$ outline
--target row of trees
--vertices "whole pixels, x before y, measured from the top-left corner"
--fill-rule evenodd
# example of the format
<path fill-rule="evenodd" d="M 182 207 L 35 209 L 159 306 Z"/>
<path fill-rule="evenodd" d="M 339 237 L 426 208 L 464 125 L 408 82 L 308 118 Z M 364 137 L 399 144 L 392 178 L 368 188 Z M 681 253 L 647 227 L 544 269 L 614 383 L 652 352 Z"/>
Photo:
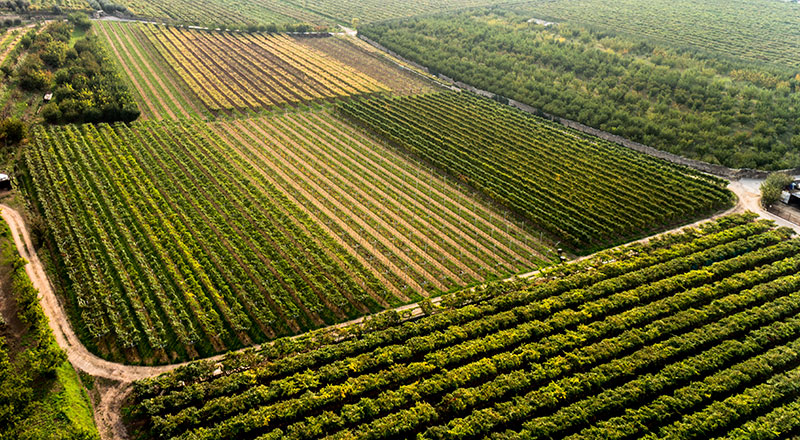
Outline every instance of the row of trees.
<path fill-rule="evenodd" d="M 607 255 L 581 263 L 582 269 L 561 277 L 467 292 L 453 304 L 448 296 L 444 307 L 433 309 L 423 318 L 390 324 L 335 343 L 280 358 L 267 353 L 230 356 L 218 371 L 215 362 L 202 362 L 135 384 L 133 416 L 145 419 L 154 438 L 279 438 L 283 439 L 338 438 L 470 438 L 522 428 L 521 438 L 551 438 L 592 426 L 623 409 L 670 396 L 674 386 L 701 379 L 740 361 L 747 362 L 777 345 L 792 345 L 800 331 L 800 320 L 784 321 L 800 309 L 797 299 L 800 240 L 789 240 L 790 231 L 752 220 L 752 216 L 736 216 L 732 222 L 703 231 L 693 230 L 662 243 L 639 245 L 612 253 L 620 259 L 606 261 Z M 686 397 L 702 405 L 685 409 L 692 416 L 689 427 L 703 429 L 716 419 L 701 408 L 714 400 L 699 387 Z M 734 395 L 747 387 L 762 384 L 768 369 L 761 375 L 743 378 L 729 388 Z M 799 354 L 778 349 L 768 357 L 776 365 L 793 365 Z M 637 425 L 650 433 L 684 415 L 668 408 L 656 425 Z M 720 432 L 739 425 L 733 417 L 720 426 Z M 781 399 L 774 399 L 763 406 L 778 407 Z"/>
<path fill-rule="evenodd" d="M 675 48 L 569 24 L 546 27 L 526 22 L 529 17 L 493 9 L 375 24 L 362 27 L 361 32 L 392 50 L 439 73 L 561 116 L 677 154 L 734 167 L 781 169 L 800 166 L 800 74 L 788 68 L 770 67 L 747 61 L 738 61 L 689 50 Z"/>

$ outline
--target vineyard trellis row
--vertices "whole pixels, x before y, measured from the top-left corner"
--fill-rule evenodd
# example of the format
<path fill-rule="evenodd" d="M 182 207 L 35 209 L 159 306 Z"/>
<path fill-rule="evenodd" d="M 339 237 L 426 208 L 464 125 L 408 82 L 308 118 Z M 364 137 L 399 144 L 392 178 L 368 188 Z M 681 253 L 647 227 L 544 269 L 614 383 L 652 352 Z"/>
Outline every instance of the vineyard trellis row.
<path fill-rule="evenodd" d="M 379 96 L 366 99 L 354 99 L 336 105 L 342 114 L 427 162 L 470 184 L 581 251 L 616 242 L 730 206 L 732 197 L 720 180 L 640 154 L 600 140 L 579 135 L 564 128 L 486 99 L 463 93 L 444 92 L 404 97 Z"/>
<path fill-rule="evenodd" d="M 160 362 L 212 353 L 284 334 L 289 334 L 378 310 L 392 302 L 381 285 L 273 188 L 263 184 L 257 191 L 217 158 L 216 145 L 201 138 L 189 127 L 141 124 L 133 127 L 100 125 L 36 130 L 36 143 L 26 155 L 35 190 L 58 247 L 79 314 L 93 345 L 106 356 L 131 361 Z M 114 352 L 116 345 L 124 347 L 124 352 Z"/>
<path fill-rule="evenodd" d="M 442 308 L 418 319 L 403 321 L 390 314 L 361 328 L 339 329 L 336 343 L 325 337 L 269 346 L 247 358 L 234 356 L 220 363 L 203 362 L 134 384 L 132 416 L 149 426 L 148 438 L 190 439 L 273 439 L 418 438 L 433 439 L 516 438 L 625 439 L 769 438 L 796 432 L 800 419 L 792 416 L 800 396 L 800 275 L 800 242 L 789 229 L 780 228 L 749 213 L 731 216 L 652 241 L 605 252 L 586 261 L 549 270 L 539 279 L 500 284 L 443 298 Z"/>
<path fill-rule="evenodd" d="M 131 362 L 156 363 L 203 356 L 342 321 L 438 293 L 548 265 L 556 254 L 509 217 L 473 200 L 460 189 L 432 175 L 326 113 L 309 113 L 208 124 L 198 120 L 36 128 L 34 143 L 24 154 L 36 197 L 51 231 L 74 310 L 90 348 L 109 358 Z"/>
<path fill-rule="evenodd" d="M 136 33 L 141 32 L 157 50 L 165 62 L 210 111 L 255 110 L 274 106 L 295 105 L 305 102 L 386 91 L 386 87 L 368 76 L 318 51 L 296 42 L 293 37 L 277 34 L 240 33 L 203 31 L 150 24 L 136 26 L 130 30 Z"/>

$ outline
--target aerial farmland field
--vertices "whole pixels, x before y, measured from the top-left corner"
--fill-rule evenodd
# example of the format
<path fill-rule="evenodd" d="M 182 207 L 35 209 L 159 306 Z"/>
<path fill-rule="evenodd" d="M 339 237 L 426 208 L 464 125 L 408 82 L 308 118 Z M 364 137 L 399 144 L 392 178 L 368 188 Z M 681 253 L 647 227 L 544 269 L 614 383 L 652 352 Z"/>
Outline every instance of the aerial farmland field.
<path fill-rule="evenodd" d="M 664 227 L 693 215 L 703 215 L 730 206 L 729 194 L 720 180 L 679 167 L 673 167 L 590 137 L 585 137 L 489 100 L 462 93 L 435 93 L 403 97 L 351 100 L 340 104 L 339 109 L 344 115 L 385 136 L 397 145 L 429 163 L 468 183 L 579 251 L 627 239 L 655 227 Z M 658 181 L 659 185 L 658 197 L 651 197 L 646 183 Z"/>
<path fill-rule="evenodd" d="M 59 246 L 68 280 L 65 286 L 87 339 L 100 353 L 113 359 L 150 363 L 200 356 L 337 322 L 499 276 L 536 269 L 557 257 L 548 245 L 501 213 L 473 199 L 470 195 L 325 114 L 302 114 L 205 125 L 199 122 L 122 125 L 42 130 L 26 156 L 38 199 Z"/>
<path fill-rule="evenodd" d="M 770 0 L 633 1 L 545 0 L 346 1 L 342 0 L 16 0 L 0 4 L 0 369 L 0 439 L 31 440 L 367 440 L 800 439 L 800 226 L 792 221 L 800 193 L 800 86 L 790 42 L 800 26 L 795 3 Z"/>
<path fill-rule="evenodd" d="M 204 114 L 234 113 L 247 114 L 277 106 L 287 106 L 360 94 L 368 94 L 389 90 L 383 84 L 314 48 L 301 43 L 302 39 L 279 34 L 252 34 L 204 31 L 156 25 L 109 24 L 101 23 L 97 29 L 130 77 L 146 110 L 146 117 L 154 119 L 188 117 Z"/>
<path fill-rule="evenodd" d="M 245 359 L 231 358 L 221 375 L 211 363 L 136 384 L 133 410 L 136 425 L 152 438 L 191 439 L 410 438 L 443 439 L 494 438 L 603 438 L 767 438 L 796 431 L 800 425 L 797 396 L 800 323 L 798 239 L 789 239 L 791 231 L 775 228 L 750 216 L 733 216 L 646 245 L 620 249 L 516 285 L 498 285 L 450 300 L 427 316 L 407 322 L 388 320 L 365 331 L 342 332 L 338 342 L 281 354 L 270 347 Z"/>

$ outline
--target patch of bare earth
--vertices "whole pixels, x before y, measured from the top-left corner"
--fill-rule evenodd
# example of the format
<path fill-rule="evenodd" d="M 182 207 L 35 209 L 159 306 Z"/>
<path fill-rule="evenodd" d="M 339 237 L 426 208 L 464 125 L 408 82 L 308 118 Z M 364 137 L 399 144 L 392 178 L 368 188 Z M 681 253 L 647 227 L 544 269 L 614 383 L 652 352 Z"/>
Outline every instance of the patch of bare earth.
<path fill-rule="evenodd" d="M 318 50 L 339 61 L 367 75 L 390 88 L 394 92 L 402 94 L 415 94 L 435 91 L 434 85 L 410 72 L 405 71 L 375 53 L 370 53 L 351 41 L 354 37 L 346 36 L 323 38 L 296 38 L 295 41 L 308 47 Z"/>

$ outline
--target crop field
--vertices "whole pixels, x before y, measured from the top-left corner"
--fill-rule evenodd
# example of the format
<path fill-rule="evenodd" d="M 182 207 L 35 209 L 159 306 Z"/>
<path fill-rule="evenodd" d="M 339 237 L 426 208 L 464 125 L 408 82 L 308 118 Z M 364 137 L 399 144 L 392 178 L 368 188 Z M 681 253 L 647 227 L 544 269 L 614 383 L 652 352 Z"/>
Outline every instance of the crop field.
<path fill-rule="evenodd" d="M 530 282 L 503 283 L 444 299 L 443 306 L 420 318 L 404 321 L 390 314 L 361 328 L 340 329 L 332 336 L 266 347 L 263 351 L 229 358 L 221 364 L 204 362 L 134 384 L 133 427 L 146 438 L 203 440 L 401 438 L 440 439 L 723 439 L 790 438 L 800 427 L 800 274 L 800 240 L 791 238 L 791 232 L 749 215 L 735 215 L 641 244 L 607 252 L 580 263 L 561 266 Z"/>
<path fill-rule="evenodd" d="M 800 67 L 800 59 L 797 55 L 797 43 L 800 39 L 800 4 L 795 2 L 772 0 L 657 0 L 644 2 L 636 0 L 622 0 L 611 3 L 600 0 L 538 0 L 510 7 L 515 11 L 528 14 L 532 17 L 580 23 L 628 33 L 635 36 L 645 36 L 679 45 L 696 47 L 731 56 L 786 65 L 795 68 Z"/>
<path fill-rule="evenodd" d="M 328 27 L 330 21 L 303 8 L 299 8 L 280 0 L 120 0 L 116 2 L 125 6 L 132 13 L 138 16 L 176 24 L 197 25 L 201 26 L 218 27 L 276 26 L 304 23 L 312 24 L 316 26 Z"/>
<path fill-rule="evenodd" d="M 345 0 L 316 0 L 309 2 L 302 0 L 285 0 L 289 3 L 301 8 L 306 8 L 326 17 L 331 17 L 350 25 L 355 18 L 361 23 L 366 23 L 404 17 L 456 10 L 496 4 L 508 3 L 508 0 L 412 0 L 408 1 L 394 0 L 364 0 L 356 2 Z"/>
<path fill-rule="evenodd" d="M 538 267 L 556 256 L 508 217 L 477 202 L 430 171 L 420 167 L 325 113 L 299 113 L 276 117 L 213 124 L 214 128 L 223 139 L 237 149 L 245 166 L 253 166 L 313 218 L 376 275 L 396 297 L 419 297 L 471 284 L 500 275 L 508 275 Z"/>
<path fill-rule="evenodd" d="M 254 183 L 225 160 L 225 145 L 206 133 L 203 124 L 163 125 L 141 123 L 132 127 L 108 125 L 37 129 L 35 142 L 25 155 L 39 201 L 56 242 L 68 280 L 67 288 L 84 331 L 97 351 L 113 359 L 135 362 L 159 361 L 203 355 L 339 321 L 399 303 L 369 272 L 282 194 L 266 182 Z"/>
<path fill-rule="evenodd" d="M 488 100 L 463 93 L 433 93 L 406 97 L 381 97 L 351 100 L 338 105 L 339 111 L 347 117 L 382 135 L 406 151 L 462 180 L 563 240 L 577 250 L 584 250 L 623 240 L 694 217 L 705 215 L 730 205 L 731 198 L 722 181 L 681 167 L 673 166 L 615 145 L 579 135 L 562 127 Z M 656 182 L 658 187 L 655 191 L 649 184 Z"/>
<path fill-rule="evenodd" d="M 295 105 L 299 103 L 383 91 L 387 89 L 375 80 L 313 49 L 303 46 L 291 37 L 283 34 L 246 34 L 202 31 L 155 25 L 144 25 L 140 29 L 169 65 L 210 111 L 255 110 L 278 105 Z"/>
<path fill-rule="evenodd" d="M 334 59 L 345 64 L 358 71 L 368 75 L 387 87 L 396 94 L 414 94 L 435 91 L 432 82 L 421 79 L 417 74 L 407 71 L 408 66 L 403 66 L 407 69 L 402 69 L 392 63 L 400 61 L 394 60 L 388 60 L 382 52 L 357 38 L 345 37 L 336 37 L 332 38 L 306 38 L 296 40 L 301 44 L 321 52 Z"/>
<path fill-rule="evenodd" d="M 29 9 L 35 11 L 52 9 L 54 7 L 58 7 L 67 10 L 90 10 L 89 2 L 86 0 L 31 0 L 29 3 Z"/>
<path fill-rule="evenodd" d="M 208 125 L 199 121 L 39 129 L 26 157 L 37 197 L 56 243 L 67 282 L 64 287 L 88 340 L 97 352 L 112 359 L 149 363 L 202 356 L 345 320 L 421 297 L 545 265 L 555 254 L 512 221 L 359 134 L 327 115 L 301 114 L 270 119 L 256 119 Z"/>
<path fill-rule="evenodd" d="M 131 90 L 137 98 L 138 104 L 142 112 L 142 119 L 172 119 L 193 117 L 212 118 L 213 116 L 194 94 L 186 88 L 183 81 L 170 67 L 157 50 L 139 30 L 138 26 L 122 23 L 106 21 L 95 21 L 94 31 L 106 45 L 110 54 L 118 64 L 118 69 L 128 81 Z"/>

